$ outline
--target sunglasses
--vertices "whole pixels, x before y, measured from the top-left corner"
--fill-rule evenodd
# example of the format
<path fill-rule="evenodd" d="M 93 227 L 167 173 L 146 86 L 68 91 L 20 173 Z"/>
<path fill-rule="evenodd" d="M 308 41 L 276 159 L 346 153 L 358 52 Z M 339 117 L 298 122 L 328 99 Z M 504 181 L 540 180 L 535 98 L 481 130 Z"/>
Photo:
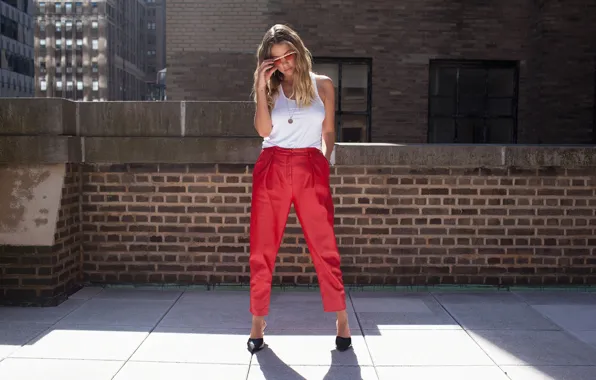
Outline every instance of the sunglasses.
<path fill-rule="evenodd" d="M 290 52 L 274 60 L 273 63 L 276 67 L 278 67 L 282 64 L 282 60 L 286 61 L 287 62 L 293 62 L 295 58 L 296 52 Z"/>

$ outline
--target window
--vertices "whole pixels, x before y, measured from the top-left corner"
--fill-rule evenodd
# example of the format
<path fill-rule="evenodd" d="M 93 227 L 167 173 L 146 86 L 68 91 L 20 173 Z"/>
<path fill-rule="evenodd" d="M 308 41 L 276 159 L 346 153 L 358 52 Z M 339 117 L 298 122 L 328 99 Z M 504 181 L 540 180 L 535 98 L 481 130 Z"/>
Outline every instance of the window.
<path fill-rule="evenodd" d="M 92 42 L 92 49 L 94 50 L 98 50 L 98 41 L 97 39 L 93 39 Z"/>
<path fill-rule="evenodd" d="M 78 31 L 82 31 L 83 27 L 83 25 L 82 21 L 78 20 L 76 22 L 76 30 Z"/>
<path fill-rule="evenodd" d="M 56 21 L 55 24 L 55 31 L 57 32 L 61 32 L 61 30 L 62 22 L 60 21 Z"/>
<path fill-rule="evenodd" d="M 55 9 L 56 13 L 61 13 L 62 9 L 62 6 L 60 2 L 57 2 L 55 5 Z"/>
<path fill-rule="evenodd" d="M 73 6 L 72 2 L 66 2 L 65 4 L 65 8 L 67 13 L 71 13 L 72 11 L 72 4 Z"/>
<path fill-rule="evenodd" d="M 45 47 L 46 45 L 46 39 L 41 39 L 39 40 L 40 46 Z"/>
<path fill-rule="evenodd" d="M 76 42 L 77 47 L 80 47 L 78 48 L 82 47 L 83 43 L 83 40 L 81 39 L 77 39 Z"/>
<path fill-rule="evenodd" d="M 72 20 L 68 20 L 65 22 L 66 30 L 67 31 L 71 31 L 72 29 Z"/>
<path fill-rule="evenodd" d="M 62 41 L 61 39 L 57 39 L 56 42 L 56 46 L 59 50 L 60 49 L 62 45 Z"/>
<path fill-rule="evenodd" d="M 46 8 L 46 3 L 44 2 L 39 2 L 38 5 L 39 13 L 41 14 L 45 14 Z"/>
<path fill-rule="evenodd" d="M 92 62 L 92 71 L 93 73 L 97 73 L 99 71 L 98 67 L 98 63 L 96 62 Z"/>
<path fill-rule="evenodd" d="M 67 81 L 67 91 L 72 91 L 73 89 L 73 82 L 71 81 Z"/>
<path fill-rule="evenodd" d="M 73 43 L 72 39 L 67 39 L 66 42 L 67 47 L 72 47 L 72 43 Z"/>
<path fill-rule="evenodd" d="M 98 21 L 92 21 L 92 29 L 98 29 Z"/>
<path fill-rule="evenodd" d="M 363 142 L 370 141 L 371 107 L 372 59 L 366 59 L 316 58 L 313 69 L 316 73 L 328 76 L 333 82 L 335 87 L 336 107 L 336 141 L 341 142 Z"/>
<path fill-rule="evenodd" d="M 62 90 L 62 87 L 63 85 L 61 80 L 57 80 L 59 81 L 56 81 L 56 89 L 58 90 Z"/>
<path fill-rule="evenodd" d="M 77 90 L 83 90 L 83 82 L 81 81 L 77 81 Z"/>
<path fill-rule="evenodd" d="M 47 89 L 47 84 L 46 80 L 41 80 L 40 83 L 40 87 L 41 91 L 46 91 Z"/>
<path fill-rule="evenodd" d="M 97 80 L 93 80 L 92 85 L 92 90 L 94 91 L 98 91 L 99 87 L 98 81 Z"/>
<path fill-rule="evenodd" d="M 509 61 L 448 61 L 439 60 L 430 62 L 430 81 L 428 143 L 476 143 L 506 144 L 516 142 L 517 119 L 518 63 Z"/>

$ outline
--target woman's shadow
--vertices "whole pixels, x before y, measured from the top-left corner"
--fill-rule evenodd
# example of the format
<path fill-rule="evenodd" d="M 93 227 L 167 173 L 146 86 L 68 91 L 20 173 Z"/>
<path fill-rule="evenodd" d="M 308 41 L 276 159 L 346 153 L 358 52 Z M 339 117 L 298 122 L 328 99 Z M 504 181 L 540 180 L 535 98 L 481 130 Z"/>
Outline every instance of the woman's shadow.
<path fill-rule="evenodd" d="M 281 360 L 269 346 L 255 354 L 258 360 L 259 367 L 250 368 L 252 370 L 260 370 L 266 380 L 312 380 L 304 377 L 298 373 L 292 368 Z M 362 380 L 361 369 L 352 347 L 346 351 L 340 352 L 336 349 L 331 351 L 331 364 L 327 373 L 322 380 Z"/>

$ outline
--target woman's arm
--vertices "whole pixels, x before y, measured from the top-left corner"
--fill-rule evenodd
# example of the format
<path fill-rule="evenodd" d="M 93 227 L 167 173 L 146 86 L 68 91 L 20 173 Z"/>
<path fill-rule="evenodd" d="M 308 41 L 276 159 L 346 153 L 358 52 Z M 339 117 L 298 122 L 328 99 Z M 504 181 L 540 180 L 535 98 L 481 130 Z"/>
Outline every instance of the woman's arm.
<path fill-rule="evenodd" d="M 259 67 L 257 75 L 255 79 L 256 81 L 255 86 L 257 105 L 254 120 L 254 126 L 260 136 L 265 138 L 269 136 L 272 130 L 272 121 L 268 106 L 267 97 L 267 84 L 274 72 L 277 70 L 273 64 L 273 60 L 268 59 L 263 61 Z"/>
<path fill-rule="evenodd" d="M 325 106 L 325 118 L 323 122 L 322 133 L 322 151 L 326 158 L 330 161 L 335 142 L 335 91 L 332 80 L 329 78 L 324 76 L 320 76 L 320 90 L 319 92 Z"/>
<path fill-rule="evenodd" d="M 257 99 L 256 110 L 255 114 L 254 121 L 255 128 L 260 136 L 264 138 L 269 136 L 272 130 L 272 121 L 270 113 L 268 107 L 266 93 L 266 89 L 258 89 L 257 92 Z"/>

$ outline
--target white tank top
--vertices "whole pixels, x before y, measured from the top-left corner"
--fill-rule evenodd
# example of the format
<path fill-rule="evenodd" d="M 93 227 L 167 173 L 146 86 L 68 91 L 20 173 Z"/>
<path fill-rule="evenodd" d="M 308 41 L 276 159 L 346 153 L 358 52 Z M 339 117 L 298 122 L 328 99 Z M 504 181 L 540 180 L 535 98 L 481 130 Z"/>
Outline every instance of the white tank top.
<path fill-rule="evenodd" d="M 322 124 L 325 117 L 325 109 L 324 104 L 319 95 L 314 74 L 310 73 L 316 95 L 310 106 L 298 108 L 295 100 L 288 99 L 285 95 L 281 86 L 271 114 L 272 124 L 272 130 L 270 135 L 264 139 L 262 147 L 266 148 L 275 146 L 283 148 L 316 148 L 321 149 L 322 145 Z M 289 122 L 290 117 L 294 122 Z"/>

